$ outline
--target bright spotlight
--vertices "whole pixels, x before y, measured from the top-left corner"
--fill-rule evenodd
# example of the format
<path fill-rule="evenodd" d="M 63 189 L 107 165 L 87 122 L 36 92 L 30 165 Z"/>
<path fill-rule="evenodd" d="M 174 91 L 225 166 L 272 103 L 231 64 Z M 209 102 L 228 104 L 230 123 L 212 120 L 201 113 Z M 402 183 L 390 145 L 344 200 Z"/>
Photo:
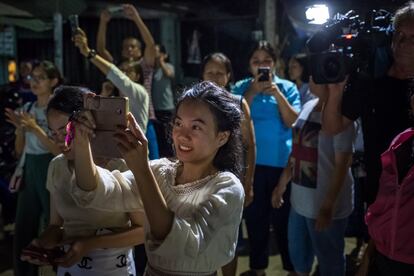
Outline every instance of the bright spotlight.
<path fill-rule="evenodd" d="M 322 24 L 326 23 L 329 18 L 329 11 L 328 7 L 324 4 L 316 4 L 307 8 L 305 13 L 306 17 L 309 21 L 308 23 L 313 24 Z"/>

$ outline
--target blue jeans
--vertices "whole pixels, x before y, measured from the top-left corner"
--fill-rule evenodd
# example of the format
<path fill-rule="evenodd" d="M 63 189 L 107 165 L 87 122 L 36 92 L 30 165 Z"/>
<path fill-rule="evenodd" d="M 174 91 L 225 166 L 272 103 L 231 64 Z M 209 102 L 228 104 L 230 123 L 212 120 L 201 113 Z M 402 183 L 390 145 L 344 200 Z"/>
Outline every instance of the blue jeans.
<path fill-rule="evenodd" d="M 146 136 L 148 140 L 149 160 L 159 159 L 159 154 L 157 138 L 154 126 L 154 123 L 150 120 L 149 119 L 147 126 Z"/>
<path fill-rule="evenodd" d="M 290 257 L 296 272 L 303 273 L 310 273 L 315 255 L 318 261 L 321 276 L 345 276 L 344 238 L 345 231 L 347 224 L 347 218 L 341 219 L 334 219 L 328 228 L 320 232 L 315 230 L 315 224 L 316 220 L 304 217 L 291 208 L 289 217 L 288 230 L 288 240 Z"/>

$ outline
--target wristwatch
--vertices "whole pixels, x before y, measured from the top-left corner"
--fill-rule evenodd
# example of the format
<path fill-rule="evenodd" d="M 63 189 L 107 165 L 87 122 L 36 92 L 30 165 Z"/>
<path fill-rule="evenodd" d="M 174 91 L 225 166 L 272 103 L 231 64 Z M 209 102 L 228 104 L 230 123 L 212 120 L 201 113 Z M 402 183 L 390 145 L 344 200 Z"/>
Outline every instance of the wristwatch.
<path fill-rule="evenodd" d="M 94 58 L 95 58 L 95 57 L 97 54 L 95 50 L 93 49 L 91 49 L 88 54 L 87 57 L 88 60 L 90 60 Z"/>

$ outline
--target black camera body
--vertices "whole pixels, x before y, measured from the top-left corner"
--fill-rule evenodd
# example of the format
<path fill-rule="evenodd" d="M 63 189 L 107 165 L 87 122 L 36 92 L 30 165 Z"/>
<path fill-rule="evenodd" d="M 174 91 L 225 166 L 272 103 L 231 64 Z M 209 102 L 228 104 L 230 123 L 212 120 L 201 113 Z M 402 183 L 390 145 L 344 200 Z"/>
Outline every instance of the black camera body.
<path fill-rule="evenodd" d="M 316 54 L 309 55 L 309 66 L 313 81 L 317 84 L 337 83 L 341 82 L 345 80 L 346 76 L 351 70 L 351 59 L 342 53 L 335 51 L 327 51 Z"/>
<path fill-rule="evenodd" d="M 358 71 L 369 75 L 373 69 L 371 68 L 372 60 L 375 56 L 375 50 L 380 47 L 391 44 L 392 27 L 391 22 L 392 17 L 390 13 L 384 10 L 377 11 L 372 9 L 366 16 L 365 21 L 361 21 L 354 11 L 350 11 L 344 15 L 337 14 L 331 22 L 324 26 L 322 30 L 316 33 L 308 40 L 306 45 L 309 52 L 308 60 L 310 73 L 314 82 L 318 84 L 338 83 L 344 80 L 346 76 L 352 72 Z"/>

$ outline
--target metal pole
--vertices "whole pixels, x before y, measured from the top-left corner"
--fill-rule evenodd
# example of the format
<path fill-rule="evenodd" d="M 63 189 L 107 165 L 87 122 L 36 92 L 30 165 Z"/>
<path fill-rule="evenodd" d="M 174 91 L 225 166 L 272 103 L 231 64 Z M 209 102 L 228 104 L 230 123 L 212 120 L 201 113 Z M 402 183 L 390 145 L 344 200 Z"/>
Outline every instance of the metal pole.
<path fill-rule="evenodd" d="M 278 45 L 278 38 L 276 22 L 277 11 L 276 10 L 277 3 L 275 2 L 278 0 L 265 0 L 264 3 L 264 25 L 265 39 L 269 42 L 275 47 L 279 46 Z"/>
<path fill-rule="evenodd" d="M 54 60 L 55 64 L 60 71 L 62 75 L 64 75 L 63 68 L 63 42 L 62 21 L 62 15 L 58 12 L 57 11 L 54 15 L 53 19 L 54 23 L 54 43 L 55 47 L 54 56 Z"/>

